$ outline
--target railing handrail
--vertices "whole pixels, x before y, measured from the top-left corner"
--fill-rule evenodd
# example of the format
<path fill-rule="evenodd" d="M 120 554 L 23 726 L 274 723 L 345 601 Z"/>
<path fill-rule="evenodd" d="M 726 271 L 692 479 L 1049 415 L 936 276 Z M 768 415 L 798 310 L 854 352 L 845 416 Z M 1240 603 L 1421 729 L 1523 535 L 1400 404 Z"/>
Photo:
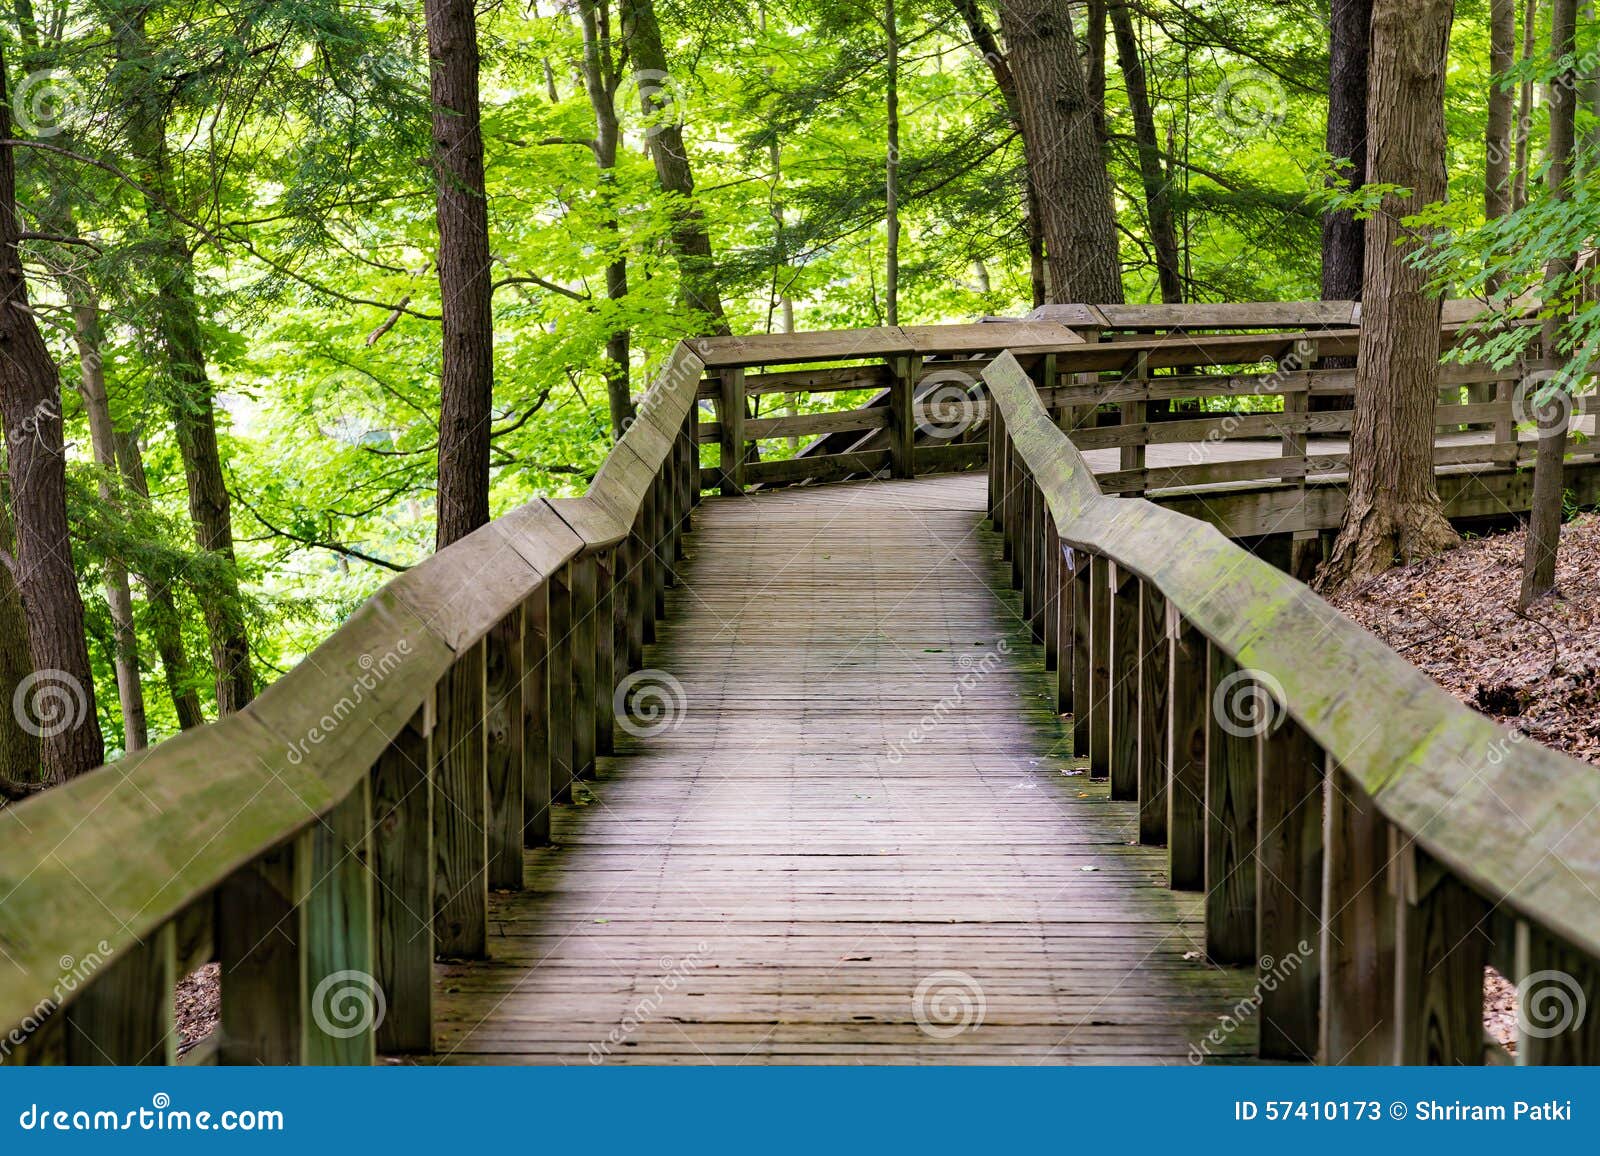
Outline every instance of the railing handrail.
<path fill-rule="evenodd" d="M 1600 775 L 1591 767 L 1508 731 L 1458 702 L 1426 676 L 1301 583 L 1240 548 L 1213 527 L 1142 499 L 1103 496 L 1081 453 L 1047 415 L 1031 379 L 1009 352 L 994 360 L 983 375 L 1010 442 L 1037 486 L 1062 544 L 1101 555 L 1157 587 L 1171 607 L 1242 668 L 1272 677 L 1288 715 L 1371 796 L 1386 819 L 1475 890 L 1593 957 L 1600 952 Z"/>
<path fill-rule="evenodd" d="M 336 631 L 239 714 L 187 731 L 0 811 L 0 1030 L 22 1022 L 47 1001 L 52 1011 L 78 993 L 60 988 L 63 960 L 122 954 L 221 885 L 235 870 L 293 838 L 350 794 L 456 660 L 572 558 L 611 545 L 628 533 L 689 412 L 705 363 L 681 342 L 639 405 L 637 416 L 606 458 L 584 496 L 570 499 L 534 498 L 398 575 L 365 601 Z"/>

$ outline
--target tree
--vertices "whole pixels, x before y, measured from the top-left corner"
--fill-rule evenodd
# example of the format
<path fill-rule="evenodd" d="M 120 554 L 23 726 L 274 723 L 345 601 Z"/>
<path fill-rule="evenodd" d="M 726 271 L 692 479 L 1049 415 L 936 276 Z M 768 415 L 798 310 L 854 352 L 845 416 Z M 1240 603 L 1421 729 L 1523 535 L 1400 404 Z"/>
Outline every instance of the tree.
<path fill-rule="evenodd" d="M 1184 299 L 1179 249 L 1169 191 L 1170 178 L 1164 167 L 1146 83 L 1145 71 L 1127 0 L 1110 0 L 1109 14 L 1132 115 L 1140 174 L 1145 196 L 1146 214 L 1151 246 L 1154 251 L 1162 302 L 1171 304 L 1182 303 Z"/>
<path fill-rule="evenodd" d="M 438 254 L 437 260 L 442 320 L 436 547 L 441 549 L 489 521 L 490 434 L 493 387 L 492 272 L 479 100 L 479 58 L 474 0 L 427 0 L 424 7 L 429 50 Z"/>
<path fill-rule="evenodd" d="M 23 725 L 25 716 L 8 707 L 32 672 L 27 619 L 21 596 L 10 565 L 0 565 L 0 792 L 14 793 L 18 789 L 37 782 L 41 773 L 38 735 Z M 16 547 L 11 523 L 9 483 L 6 477 L 0 473 L 0 549 L 7 558 L 14 558 Z"/>
<path fill-rule="evenodd" d="M 1487 97 L 1487 115 L 1485 150 L 1485 215 L 1491 219 L 1503 216 L 1512 210 L 1512 184 L 1511 180 L 1513 93 L 1506 83 L 1514 59 L 1516 23 L 1515 0 L 1490 0 L 1490 79 Z"/>
<path fill-rule="evenodd" d="M 1367 167 L 1369 54 L 1374 0 L 1332 0 L 1330 7 L 1330 56 L 1326 150 L 1336 162 L 1349 161 L 1346 178 L 1341 183 L 1352 193 L 1361 186 Z M 1350 209 L 1330 211 L 1323 218 L 1321 295 L 1324 300 L 1358 300 L 1362 298 L 1365 228 Z"/>
<path fill-rule="evenodd" d="M 1067 303 L 1120 303 L 1123 299 L 1118 239 L 1108 175 L 1066 0 L 1000 0 L 1000 21 L 1017 90 L 1028 163 L 1038 193 L 1052 300 Z"/>
<path fill-rule="evenodd" d="M 104 742 L 95 709 L 94 685 L 85 634 L 84 608 L 73 563 L 66 504 L 66 463 L 59 375 L 30 306 L 20 249 L 14 146 L 0 144 L 0 355 L 0 386 L 16 550 L 4 560 L 26 610 L 33 681 L 7 705 L 14 709 L 18 698 L 41 734 L 41 780 L 55 783 L 89 771 L 104 762 Z M 12 138 L 9 91 L 0 52 L 0 141 Z"/>
<path fill-rule="evenodd" d="M 898 326 L 900 221 L 898 185 L 900 161 L 899 100 L 898 91 L 899 57 L 899 36 L 895 0 L 885 0 L 883 19 L 886 53 L 885 86 L 886 129 L 885 172 L 886 240 L 885 323 L 890 326 Z"/>
<path fill-rule="evenodd" d="M 1525 546 L 1519 608 L 1525 610 L 1536 600 L 1556 589 L 1555 572 L 1563 506 L 1563 468 L 1571 406 L 1551 397 L 1540 407 L 1533 490 Z M 1576 0 L 1551 0 L 1551 57 L 1556 73 L 1550 86 L 1547 197 L 1557 206 L 1571 196 L 1570 182 L 1575 170 L 1575 115 L 1579 80 L 1576 70 Z M 1560 294 L 1575 267 L 1575 255 L 1562 253 L 1549 260 L 1546 277 L 1551 291 L 1545 305 L 1542 345 L 1545 358 L 1554 360 L 1563 344 L 1563 325 L 1571 307 Z M 1567 392 L 1563 374 L 1546 386 L 1552 392 Z"/>
<path fill-rule="evenodd" d="M 1435 487 L 1432 452 L 1439 374 L 1441 299 L 1430 287 L 1427 273 L 1409 259 L 1427 244 L 1427 235 L 1403 220 L 1423 207 L 1442 200 L 1445 193 L 1444 87 L 1453 7 L 1451 0 L 1374 0 L 1368 102 L 1368 159 L 1365 184 L 1383 188 L 1381 204 L 1365 218 L 1363 314 L 1356 378 L 1355 415 L 1351 439 L 1348 503 L 1342 528 L 1320 580 L 1328 588 L 1369 578 L 1393 566 L 1397 558 L 1408 560 L 1429 556 L 1457 544 L 1458 537 L 1445 515 Z"/>

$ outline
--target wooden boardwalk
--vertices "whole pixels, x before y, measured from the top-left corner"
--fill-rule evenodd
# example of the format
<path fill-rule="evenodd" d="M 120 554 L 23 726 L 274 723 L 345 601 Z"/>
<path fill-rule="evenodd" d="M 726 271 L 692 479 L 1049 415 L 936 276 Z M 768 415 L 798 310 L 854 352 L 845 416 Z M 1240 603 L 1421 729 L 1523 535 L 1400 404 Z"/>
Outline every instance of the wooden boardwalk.
<path fill-rule="evenodd" d="M 538 1063 L 1185 1063 L 1195 1044 L 1250 991 L 1251 973 L 1205 963 L 1200 897 L 1166 889 L 1164 851 L 1136 846 L 1134 803 L 1113 802 L 1070 755 L 1070 731 L 1054 716 L 1040 649 L 1027 640 L 993 534 L 981 526 L 985 479 L 969 475 L 800 489 L 702 504 L 659 640 L 645 655 L 651 685 L 666 687 L 668 722 L 618 728 L 618 751 L 554 818 L 556 847 L 527 853 L 526 892 L 493 896 L 489 963 L 439 965 L 437 1063 Z M 1253 1055 L 1256 1027 L 1248 1021 L 1208 1049 L 1222 1061 Z"/>

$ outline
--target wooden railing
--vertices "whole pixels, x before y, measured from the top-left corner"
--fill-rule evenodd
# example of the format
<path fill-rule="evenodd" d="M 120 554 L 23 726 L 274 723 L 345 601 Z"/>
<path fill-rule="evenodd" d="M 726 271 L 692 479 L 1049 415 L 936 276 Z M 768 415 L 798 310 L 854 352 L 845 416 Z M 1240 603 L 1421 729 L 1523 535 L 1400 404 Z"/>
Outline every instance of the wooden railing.
<path fill-rule="evenodd" d="M 1485 966 L 1492 964 L 1521 987 L 1517 1063 L 1596 1063 L 1600 1050 L 1600 773 L 1500 727 L 1465 707 L 1301 584 L 1242 550 L 1209 526 L 1147 501 L 1103 495 L 1084 459 L 1041 402 L 1037 385 L 1014 356 L 1002 355 L 983 373 L 992 395 L 989 512 L 1003 536 L 1027 619 L 1058 676 L 1059 707 L 1073 714 L 1075 743 L 1116 799 L 1136 801 L 1140 841 L 1167 845 L 1171 887 L 1205 892 L 1205 952 L 1217 963 L 1258 968 L 1258 987 L 1241 1018 L 1258 1018 L 1261 1056 L 1338 1063 L 1480 1063 L 1507 1057 L 1484 1037 Z"/>
<path fill-rule="evenodd" d="M 1007 348 L 1031 366 L 1045 404 L 1081 450 L 1116 450 L 1115 458 L 1094 463 L 1103 490 L 1141 494 L 1243 482 L 1304 484 L 1310 478 L 1338 479 L 1349 469 L 1343 446 L 1316 445 L 1316 439 L 1344 439 L 1352 427 L 1355 370 L 1327 365 L 1355 358 L 1359 343 L 1359 305 L 1345 301 L 1175 306 L 1046 306 L 1029 321 L 708 339 L 696 343 L 709 371 L 698 396 L 716 412 L 696 427 L 700 442 L 717 447 L 717 465 L 701 470 L 702 487 L 737 494 L 750 487 L 975 468 L 986 463 L 987 401 L 978 379 L 995 354 Z M 1532 459 L 1534 442 L 1519 440 L 1518 426 L 1531 420 L 1541 362 L 1534 357 L 1510 366 L 1443 364 L 1434 463 L 1441 469 L 1484 467 L 1508 469 Z M 1480 307 L 1474 302 L 1451 302 L 1443 315 L 1443 338 L 1448 348 Z M 1150 447 L 1187 444 L 1180 460 L 1158 450 L 1151 463 Z M 1594 397 L 1583 397 L 1578 414 L 1600 410 Z M 813 439 L 796 454 L 780 443 Z"/>
<path fill-rule="evenodd" d="M 529 501 L 385 585 L 304 661 L 242 712 L 106 766 L 0 813 L 0 1063 L 172 1063 L 175 1058 L 173 995 L 176 980 L 207 960 L 221 963 L 221 1025 L 186 1063 L 371 1063 L 375 1052 L 425 1052 L 431 1049 L 434 958 L 484 955 L 489 888 L 521 888 L 524 845 L 549 841 L 549 804 L 566 799 L 612 741 L 613 690 L 652 638 L 697 493 L 692 401 L 704 367 L 688 346 L 679 346 L 583 498 Z"/>

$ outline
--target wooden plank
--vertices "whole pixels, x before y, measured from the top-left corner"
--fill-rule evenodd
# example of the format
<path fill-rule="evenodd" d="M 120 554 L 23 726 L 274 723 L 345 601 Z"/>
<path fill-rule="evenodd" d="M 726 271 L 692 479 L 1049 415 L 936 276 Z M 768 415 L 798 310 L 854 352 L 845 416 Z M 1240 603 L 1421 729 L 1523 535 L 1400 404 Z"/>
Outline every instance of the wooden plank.
<path fill-rule="evenodd" d="M 616 670 L 616 571 L 621 551 L 604 551 L 596 556 L 597 574 L 595 613 L 596 658 L 595 675 L 595 748 L 597 756 L 611 756 L 615 750 L 613 693 L 618 681 Z M 677 534 L 675 529 L 670 536 L 675 548 Z M 677 520 L 675 516 L 671 521 L 675 525 Z M 520 874 L 520 851 L 519 847 L 519 878 Z"/>
<path fill-rule="evenodd" d="M 1317 1054 L 1320 987 L 1319 931 L 1321 922 L 1321 885 L 1323 865 L 1323 754 L 1307 734 L 1287 716 L 1258 735 L 1258 838 L 1256 862 L 1258 979 L 1261 991 L 1259 1056 L 1271 1059 L 1313 1062 Z"/>
<path fill-rule="evenodd" d="M 749 484 L 780 484 L 803 480 L 834 481 L 858 475 L 869 475 L 889 469 L 890 457 L 888 450 L 874 450 L 802 457 L 753 463 L 746 468 L 746 479 Z"/>
<path fill-rule="evenodd" d="M 1256 850 L 1258 829 L 1255 737 L 1271 723 L 1274 711 L 1253 671 L 1242 670 L 1218 645 L 1208 645 L 1206 698 L 1209 714 L 1205 754 L 1205 838 L 1206 948 L 1208 957 L 1221 964 L 1252 965 L 1256 960 Z"/>
<path fill-rule="evenodd" d="M 575 653 L 573 609 L 570 568 L 564 569 L 548 579 L 546 688 L 547 702 L 545 713 L 549 746 L 550 797 L 552 802 L 570 802 L 574 772 L 574 679 Z M 642 608 L 643 596 L 641 591 L 637 622 L 641 622 L 647 617 Z M 642 562 L 639 571 L 642 580 L 645 566 Z"/>
<path fill-rule="evenodd" d="M 1167 843 L 1169 756 L 1168 721 L 1168 652 L 1166 599 L 1153 584 L 1141 580 L 1138 584 L 1137 680 L 1138 743 L 1137 748 L 1137 798 L 1139 806 L 1139 837 L 1141 844 L 1163 846 Z"/>
<path fill-rule="evenodd" d="M 1089 753 L 1091 778 L 1106 779 L 1110 778 L 1112 737 L 1110 727 L 1112 664 L 1110 649 L 1112 635 L 1110 577 L 1110 564 L 1104 556 L 1091 554 L 1089 590 L 1090 658 L 1089 683 Z"/>
<path fill-rule="evenodd" d="M 772 417 L 747 419 L 745 426 L 746 436 L 752 440 L 772 440 L 796 437 L 806 437 L 839 432 L 890 428 L 893 419 L 891 410 L 884 408 L 857 408 L 847 410 L 807 413 Z"/>
<path fill-rule="evenodd" d="M 1576 951 L 1521 920 L 1515 930 L 1515 972 L 1520 1000 L 1516 1057 L 1517 1065 L 1594 1065 L 1600 1057 L 1600 971 L 1593 958 Z"/>
<path fill-rule="evenodd" d="M 488 884 L 491 888 L 514 889 L 522 887 L 525 769 L 523 764 L 526 727 L 523 717 L 524 639 L 524 610 L 520 604 L 485 638 L 486 701 L 485 723 L 488 861 Z"/>
<path fill-rule="evenodd" d="M 731 366 L 720 373 L 721 387 L 717 412 L 720 436 L 721 492 L 725 495 L 736 495 L 743 492 L 745 483 L 745 436 L 746 407 L 744 385 L 745 369 L 737 366 Z M 707 366 L 718 364 L 713 359 L 707 358 Z"/>
<path fill-rule="evenodd" d="M 432 694 L 374 764 L 371 772 L 373 819 L 371 838 L 375 938 L 374 953 L 375 974 L 389 1010 L 377 1025 L 376 1049 L 390 1055 L 426 1053 L 432 1049 L 433 965 L 433 856 L 430 734 L 433 722 Z"/>
<path fill-rule="evenodd" d="M 1137 800 L 1139 793 L 1139 684 L 1140 658 L 1139 639 L 1140 619 L 1138 578 L 1112 563 L 1107 566 L 1109 611 L 1109 697 L 1107 713 L 1109 732 L 1109 774 L 1111 797 L 1115 800 Z"/>
<path fill-rule="evenodd" d="M 435 950 L 440 956 L 451 958 L 482 958 L 486 951 L 488 837 L 485 706 L 485 644 L 480 641 L 468 649 L 457 661 L 439 687 L 431 755 L 433 759 L 434 925 Z"/>
<path fill-rule="evenodd" d="M 1092 567 L 1089 555 L 1081 551 L 1074 551 L 1074 566 L 1072 576 L 1072 681 L 1072 746 L 1075 757 L 1086 758 L 1090 756 L 1090 721 L 1092 653 L 1091 598 Z"/>
<path fill-rule="evenodd" d="M 1388 827 L 1369 794 L 1330 760 L 1325 770 L 1322 906 L 1324 915 L 1319 940 L 1322 991 L 1319 1063 L 1335 1065 L 1385 1064 L 1393 1061 L 1396 1037 L 1395 1010 L 1396 947 L 1394 905 L 1387 888 L 1387 864 L 1390 851 Z"/>
<path fill-rule="evenodd" d="M 920 371 L 921 357 L 914 355 L 898 355 L 887 359 L 890 371 L 889 394 L 889 437 L 891 476 L 897 478 L 908 478 L 914 475 L 914 453 L 916 434 L 914 407 L 914 386 Z"/>
<path fill-rule="evenodd" d="M 577 778 L 591 778 L 595 775 L 597 695 L 596 670 L 598 641 L 597 600 L 598 567 L 594 556 L 574 560 L 569 567 L 569 579 L 571 584 L 572 644 L 572 775 Z"/>
<path fill-rule="evenodd" d="M 310 831 L 235 872 L 218 890 L 217 945 L 221 976 L 218 1062 L 225 1064 L 295 1065 L 302 1062 L 308 1008 L 304 977 L 305 936 L 302 901 L 309 888 L 312 852 Z"/>
<path fill-rule="evenodd" d="M 311 833 L 311 878 L 301 918 L 305 944 L 303 955 L 308 1012 L 303 1022 L 305 1037 L 302 1063 L 315 1065 L 371 1065 L 375 1060 L 375 1028 L 387 1013 L 386 993 L 377 977 L 374 953 L 374 914 L 369 840 L 372 818 L 369 784 L 364 779 L 348 798 L 319 819 Z"/>
<path fill-rule="evenodd" d="M 1395 1063 L 1409 1065 L 1478 1065 L 1483 1063 L 1484 970 L 1489 961 L 1488 906 L 1412 844 L 1402 844 L 1391 861 L 1398 893 L 1396 900 L 1396 1000 Z"/>
<path fill-rule="evenodd" d="M 147 942 L 111 958 L 95 972 L 85 992 L 61 1014 L 66 1021 L 64 1060 L 70 1065 L 170 1065 L 176 1062 L 173 991 L 178 979 L 173 925 L 169 923 L 151 936 Z M 73 972 L 77 961 L 67 956 L 61 961 L 62 971 Z"/>
<path fill-rule="evenodd" d="M 550 587 L 547 583 L 534 591 L 524 603 L 524 677 L 521 687 L 524 724 L 524 800 L 523 843 L 527 847 L 548 845 L 550 838 L 550 810 L 552 802 L 552 762 L 554 747 L 550 717 L 551 616 Z"/>

